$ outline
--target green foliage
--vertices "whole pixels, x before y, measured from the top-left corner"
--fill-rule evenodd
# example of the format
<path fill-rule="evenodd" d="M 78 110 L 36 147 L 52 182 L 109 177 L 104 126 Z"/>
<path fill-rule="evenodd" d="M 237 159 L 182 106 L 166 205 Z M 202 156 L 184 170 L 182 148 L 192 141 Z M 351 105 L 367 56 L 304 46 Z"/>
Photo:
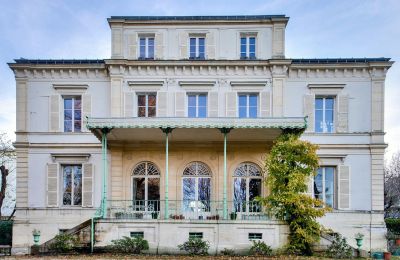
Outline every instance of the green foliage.
<path fill-rule="evenodd" d="M 266 244 L 262 241 L 258 241 L 252 240 L 253 245 L 252 246 L 249 251 L 250 256 L 251 255 L 264 256 L 270 256 L 272 255 L 272 251 L 271 247 Z"/>
<path fill-rule="evenodd" d="M 327 252 L 326 250 L 326 255 L 331 258 L 337 259 L 350 258 L 352 257 L 353 250 L 347 243 L 346 239 L 341 236 L 340 234 L 334 233 L 333 236 L 334 236 L 334 240 L 330 246 L 329 246 Z"/>
<path fill-rule="evenodd" d="M 392 218 L 389 218 L 385 219 L 387 229 L 391 232 L 395 234 L 400 234 L 400 219 Z"/>
<path fill-rule="evenodd" d="M 136 254 L 140 254 L 143 250 L 147 250 L 149 249 L 149 245 L 147 240 L 146 240 L 141 237 L 137 236 L 133 238 L 132 238 L 125 236 L 122 239 L 112 240 L 112 245 L 109 247 L 111 251 L 118 253 Z"/>
<path fill-rule="evenodd" d="M 179 249 L 187 252 L 191 255 L 206 255 L 208 254 L 208 250 L 210 246 L 208 241 L 205 241 L 200 238 L 189 238 L 189 240 L 178 246 Z"/>
<path fill-rule="evenodd" d="M 221 253 L 221 254 L 225 256 L 234 256 L 235 254 L 234 250 L 232 249 L 225 248 L 219 252 Z"/>
<path fill-rule="evenodd" d="M 12 229 L 13 223 L 12 221 L 2 220 L 0 222 L 0 245 L 11 245 L 12 243 Z"/>
<path fill-rule="evenodd" d="M 75 246 L 76 246 L 78 241 L 76 237 L 72 235 L 63 233 L 55 236 L 55 241 L 51 244 L 49 245 L 49 249 L 51 252 L 60 253 L 64 253 L 72 251 Z"/>
<path fill-rule="evenodd" d="M 278 138 L 266 160 L 266 168 L 268 175 L 266 182 L 270 192 L 268 197 L 260 199 L 277 218 L 286 221 L 290 229 L 289 240 L 287 251 L 292 254 L 308 255 L 312 255 L 312 244 L 320 240 L 321 226 L 316 220 L 318 217 L 322 217 L 330 209 L 324 206 L 322 201 L 313 198 L 306 193 L 308 189 L 308 181 L 314 176 L 319 165 L 316 151 L 319 147 L 306 141 L 300 140 L 298 134 L 287 133 L 289 134 L 283 134 Z"/>

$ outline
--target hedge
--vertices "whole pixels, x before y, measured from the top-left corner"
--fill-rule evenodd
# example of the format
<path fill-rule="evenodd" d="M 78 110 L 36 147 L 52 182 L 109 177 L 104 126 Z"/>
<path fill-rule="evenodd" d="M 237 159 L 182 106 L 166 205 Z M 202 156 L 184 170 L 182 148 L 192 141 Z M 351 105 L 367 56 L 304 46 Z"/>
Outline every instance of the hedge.
<path fill-rule="evenodd" d="M 400 234 L 400 218 L 388 218 L 386 219 L 385 220 L 387 229 L 391 232 L 396 234 Z"/>
<path fill-rule="evenodd" d="M 11 245 L 12 243 L 12 231 L 13 221 L 1 220 L 0 221 L 0 245 Z"/>

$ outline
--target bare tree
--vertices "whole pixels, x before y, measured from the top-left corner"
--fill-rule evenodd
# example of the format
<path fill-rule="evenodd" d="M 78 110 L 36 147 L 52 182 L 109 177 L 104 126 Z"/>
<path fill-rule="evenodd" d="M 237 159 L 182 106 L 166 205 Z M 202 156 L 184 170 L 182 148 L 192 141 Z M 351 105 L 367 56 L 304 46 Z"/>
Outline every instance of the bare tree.
<path fill-rule="evenodd" d="M 386 217 L 400 217 L 399 209 L 400 207 L 400 151 L 397 151 L 392 157 L 389 163 L 386 164 L 385 169 L 385 184 L 384 191 L 385 209 L 385 213 Z"/>
<path fill-rule="evenodd" d="M 0 188 L 0 215 L 1 217 L 4 209 L 4 203 L 6 200 L 6 198 L 10 198 L 12 200 L 15 196 L 9 191 L 13 190 L 13 186 L 15 189 L 15 184 L 10 182 L 12 176 L 10 174 L 15 171 L 15 166 L 16 154 L 15 149 L 12 145 L 10 140 L 7 137 L 5 133 L 0 133 L 0 171 L 1 175 Z M 14 204 L 7 200 L 8 203 L 7 207 L 14 206 L 9 204 Z M 13 179 L 15 180 L 15 176 Z"/>

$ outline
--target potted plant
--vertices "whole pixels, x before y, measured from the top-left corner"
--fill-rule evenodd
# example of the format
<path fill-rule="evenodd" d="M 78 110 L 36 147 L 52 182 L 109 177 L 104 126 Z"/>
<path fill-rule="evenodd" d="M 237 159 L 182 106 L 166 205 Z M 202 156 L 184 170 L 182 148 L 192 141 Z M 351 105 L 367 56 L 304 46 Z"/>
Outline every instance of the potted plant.
<path fill-rule="evenodd" d="M 360 233 L 356 233 L 358 234 L 355 234 L 355 238 L 357 245 L 358 249 L 360 250 L 361 247 L 363 243 L 364 234 Z"/>
<path fill-rule="evenodd" d="M 36 229 L 35 228 L 32 232 L 34 243 L 34 245 L 39 245 L 40 235 L 40 231 Z"/>
<path fill-rule="evenodd" d="M 151 213 L 152 219 L 158 219 L 158 212 L 155 211 Z"/>
<path fill-rule="evenodd" d="M 235 212 L 231 212 L 230 215 L 230 219 L 232 220 L 236 220 L 237 217 L 237 213 Z"/>
<path fill-rule="evenodd" d="M 391 252 L 385 252 L 383 253 L 384 255 L 384 259 L 386 260 L 390 260 L 391 258 Z"/>

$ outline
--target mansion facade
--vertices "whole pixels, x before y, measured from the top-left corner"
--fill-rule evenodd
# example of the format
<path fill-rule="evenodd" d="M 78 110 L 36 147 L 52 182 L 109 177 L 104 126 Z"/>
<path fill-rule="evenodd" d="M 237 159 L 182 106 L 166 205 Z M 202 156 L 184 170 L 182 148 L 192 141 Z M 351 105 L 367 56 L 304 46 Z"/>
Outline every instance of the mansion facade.
<path fill-rule="evenodd" d="M 309 184 L 309 194 L 323 201 L 334 210 L 319 220 L 324 226 L 342 234 L 355 246 L 354 235 L 362 232 L 365 236 L 364 249 L 386 248 L 383 198 L 384 176 L 384 90 L 386 73 L 393 63 L 389 58 L 292 59 L 285 57 L 285 28 L 290 18 L 283 15 L 259 15 L 255 16 L 196 16 L 112 17 L 108 19 L 111 30 L 111 58 L 98 60 L 45 60 L 19 59 L 9 65 L 15 74 L 17 109 L 16 147 L 17 155 L 17 188 L 16 211 L 13 233 L 13 253 L 28 253 L 33 242 L 31 230 L 41 230 L 41 243 L 48 241 L 60 232 L 66 232 L 83 223 L 89 223 L 91 245 L 95 247 L 109 245 L 111 240 L 127 236 L 141 236 L 150 242 L 150 251 L 175 253 L 178 246 L 191 237 L 200 237 L 211 242 L 210 253 L 227 248 L 242 250 L 249 248 L 253 239 L 263 240 L 275 249 L 287 243 L 288 228 L 284 222 L 274 219 L 254 198 L 269 194 L 264 182 L 268 175 L 264 168 L 264 162 L 276 138 L 284 131 L 304 131 L 301 138 L 319 145 L 320 168 Z"/>

